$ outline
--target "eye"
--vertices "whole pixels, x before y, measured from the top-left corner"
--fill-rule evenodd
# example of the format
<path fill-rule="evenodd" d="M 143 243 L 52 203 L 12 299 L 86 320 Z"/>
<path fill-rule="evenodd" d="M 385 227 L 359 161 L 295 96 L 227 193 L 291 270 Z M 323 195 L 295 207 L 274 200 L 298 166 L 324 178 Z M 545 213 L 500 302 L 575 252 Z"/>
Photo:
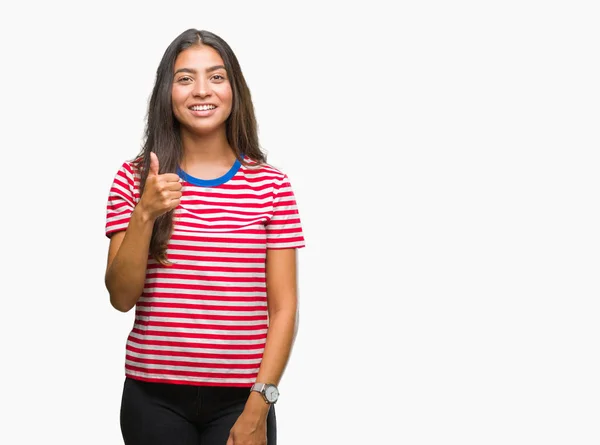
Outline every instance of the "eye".
<path fill-rule="evenodd" d="M 179 81 L 177 82 L 184 83 L 188 83 L 192 81 L 192 78 L 189 76 L 183 76 L 177 80 Z"/>
<path fill-rule="evenodd" d="M 225 80 L 225 77 L 223 75 L 219 74 L 214 74 L 216 75 L 212 76 L 212 79 L 220 82 Z"/>

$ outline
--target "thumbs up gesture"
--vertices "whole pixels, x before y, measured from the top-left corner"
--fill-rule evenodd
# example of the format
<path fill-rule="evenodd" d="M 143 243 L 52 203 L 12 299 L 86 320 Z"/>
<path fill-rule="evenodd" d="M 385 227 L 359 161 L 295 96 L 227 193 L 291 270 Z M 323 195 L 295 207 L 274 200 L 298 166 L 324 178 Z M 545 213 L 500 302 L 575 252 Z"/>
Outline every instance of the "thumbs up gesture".
<path fill-rule="evenodd" d="M 154 152 L 150 152 L 150 168 L 141 199 L 139 204 L 147 215 L 153 220 L 173 209 L 179 205 L 182 194 L 182 185 L 179 181 L 179 176 L 173 173 L 159 174 L 159 161 L 157 156 Z"/>

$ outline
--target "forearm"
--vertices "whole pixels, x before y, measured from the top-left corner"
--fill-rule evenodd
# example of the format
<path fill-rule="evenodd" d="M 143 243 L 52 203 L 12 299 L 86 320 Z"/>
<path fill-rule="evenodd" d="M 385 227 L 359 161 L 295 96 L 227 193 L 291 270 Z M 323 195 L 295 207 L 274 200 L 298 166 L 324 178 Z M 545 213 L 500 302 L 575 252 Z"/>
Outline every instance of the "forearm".
<path fill-rule="evenodd" d="M 153 222 L 138 205 L 134 210 L 131 216 L 127 230 L 118 251 L 108 269 L 105 278 L 106 287 L 109 292 L 111 304 L 119 311 L 126 312 L 133 308 L 143 291 L 146 273 L 149 249 L 153 226 Z"/>
<path fill-rule="evenodd" d="M 262 383 L 269 383 L 278 385 L 289 360 L 296 334 L 297 328 L 297 318 L 296 307 L 288 309 L 282 309 L 275 313 L 271 317 L 267 335 L 267 339 L 261 364 L 256 381 Z M 252 391 L 246 406 L 246 410 L 265 414 L 268 412 L 268 406 L 260 394 Z"/>
<path fill-rule="evenodd" d="M 257 382 L 268 383 L 278 385 L 289 359 L 296 333 L 296 312 L 294 307 L 294 310 L 283 309 L 275 313 L 270 320 L 265 348 L 261 364 L 257 378 Z"/>

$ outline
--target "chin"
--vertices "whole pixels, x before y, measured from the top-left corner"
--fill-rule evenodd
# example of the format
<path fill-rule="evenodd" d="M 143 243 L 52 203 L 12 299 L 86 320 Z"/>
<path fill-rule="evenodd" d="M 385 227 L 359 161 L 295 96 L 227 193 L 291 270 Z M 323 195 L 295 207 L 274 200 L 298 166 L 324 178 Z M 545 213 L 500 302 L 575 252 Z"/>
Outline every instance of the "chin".
<path fill-rule="evenodd" d="M 223 123 L 215 125 L 206 123 L 208 125 L 203 125 L 185 126 L 186 130 L 194 134 L 199 135 L 208 135 L 222 130 L 225 128 L 225 124 Z"/>

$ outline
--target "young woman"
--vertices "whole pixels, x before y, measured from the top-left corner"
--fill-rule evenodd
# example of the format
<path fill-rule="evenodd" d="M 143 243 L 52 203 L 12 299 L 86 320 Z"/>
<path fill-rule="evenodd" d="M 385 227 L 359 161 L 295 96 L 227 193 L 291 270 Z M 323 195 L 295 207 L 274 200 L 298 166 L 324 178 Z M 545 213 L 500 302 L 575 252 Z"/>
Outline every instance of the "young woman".
<path fill-rule="evenodd" d="M 126 344 L 125 380 L 121 409 L 121 428 L 126 445 L 252 445 L 277 443 L 274 405 L 279 395 L 277 387 L 286 366 L 295 336 L 297 316 L 296 249 L 305 245 L 294 195 L 286 174 L 267 164 L 258 142 L 256 121 L 250 93 L 235 54 L 225 41 L 213 33 L 191 29 L 178 36 L 166 50 L 157 71 L 156 80 L 149 105 L 144 146 L 136 158 L 123 163 L 115 178 L 108 197 L 106 231 L 110 241 L 105 281 L 113 307 L 124 313 L 135 307 L 135 321 Z"/>

